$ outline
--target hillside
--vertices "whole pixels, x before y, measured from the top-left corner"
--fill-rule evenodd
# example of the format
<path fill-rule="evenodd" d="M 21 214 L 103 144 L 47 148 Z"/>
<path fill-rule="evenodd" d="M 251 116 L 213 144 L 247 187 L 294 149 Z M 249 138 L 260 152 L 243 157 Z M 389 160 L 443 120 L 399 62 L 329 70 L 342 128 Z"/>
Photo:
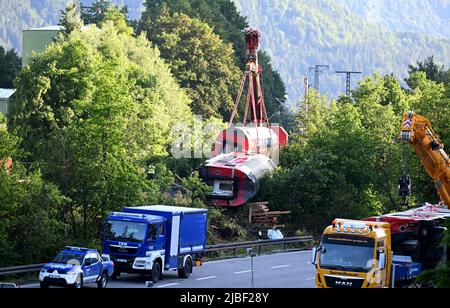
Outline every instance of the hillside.
<path fill-rule="evenodd" d="M 450 0 L 398 0 L 394 1 L 386 0 L 334 0 L 334 2 L 357 14 L 367 20 L 368 22 L 377 24 L 393 31 L 402 31 L 420 33 L 445 38 L 450 36 Z"/>
<path fill-rule="evenodd" d="M 248 18 L 250 25 L 261 29 L 263 36 L 263 48 L 267 49 L 272 57 L 274 65 L 281 73 L 287 85 L 291 102 L 296 100 L 303 95 L 303 76 L 308 73 L 312 81 L 313 75 L 307 69 L 315 64 L 332 64 L 332 70 L 351 69 L 364 71 L 364 77 L 376 71 L 386 74 L 393 73 L 401 78 L 405 78 L 408 65 L 433 54 L 437 61 L 445 64 L 450 57 L 450 40 L 444 39 L 450 35 L 450 0 L 420 0 L 406 1 L 371 0 L 365 1 L 349 0 L 234 0 L 242 13 Z M 8 48 L 14 48 L 21 52 L 21 28 L 43 26 L 58 23 L 59 12 L 69 0 L 26 0 L 19 2 L 15 0 L 0 0 L 0 11 L 8 13 L 0 15 L 0 44 Z M 345 90 L 345 78 L 329 73 L 322 77 L 321 89 L 323 93 L 336 96 Z M 114 5 L 128 5 L 130 18 L 139 18 L 143 0 L 113 0 Z M 92 0 L 80 0 L 85 5 L 89 5 Z M 353 81 L 357 82 L 362 77 L 358 77 Z"/>
<path fill-rule="evenodd" d="M 111 2 L 116 5 L 120 7 L 127 6 L 129 18 L 134 19 L 138 19 L 140 18 L 143 5 L 143 0 L 112 0 Z M 81 3 L 85 6 L 89 6 L 95 1 L 93 0 L 80 0 L 80 4 Z"/>
<path fill-rule="evenodd" d="M 7 49 L 13 48 L 21 52 L 22 29 L 45 26 L 57 24 L 60 18 L 60 11 L 72 0 L 23 0 L 19 1 L 15 0 L 0 0 L 0 26 L 0 44 Z M 133 19 L 139 19 L 143 0 L 111 0 L 115 4 L 121 6 L 127 5 L 129 8 L 129 16 Z M 81 4 L 88 5 L 92 4 L 94 0 L 80 0 Z"/>
<path fill-rule="evenodd" d="M 263 47 L 271 53 L 275 68 L 279 70 L 286 82 L 291 100 L 302 96 L 303 88 L 303 76 L 308 72 L 308 68 L 315 64 L 330 64 L 333 70 L 349 69 L 362 70 L 366 76 L 377 70 L 384 74 L 392 73 L 402 78 L 406 76 L 407 66 L 432 54 L 438 62 L 445 62 L 450 56 L 450 40 L 439 39 L 419 33 L 395 32 L 369 22 L 357 13 L 363 6 L 350 5 L 361 1 L 342 0 L 338 2 L 347 2 L 347 8 L 337 5 L 336 1 L 326 0 L 236 0 L 237 5 L 241 12 L 248 17 L 250 25 L 261 29 L 263 36 Z M 345 90 L 345 81 L 343 77 L 332 74 L 327 74 L 322 77 L 321 92 L 335 96 Z M 396 11 L 401 11 L 399 6 Z M 348 8 L 353 8 L 352 12 Z"/>
<path fill-rule="evenodd" d="M 59 12 L 64 6 L 65 0 L 25 0 L 21 1 L 13 0 L 0 0 L 0 29 L 0 44 L 7 49 L 16 48 L 19 52 L 21 48 L 22 29 L 33 27 L 43 26 L 57 23 L 59 19 Z"/>

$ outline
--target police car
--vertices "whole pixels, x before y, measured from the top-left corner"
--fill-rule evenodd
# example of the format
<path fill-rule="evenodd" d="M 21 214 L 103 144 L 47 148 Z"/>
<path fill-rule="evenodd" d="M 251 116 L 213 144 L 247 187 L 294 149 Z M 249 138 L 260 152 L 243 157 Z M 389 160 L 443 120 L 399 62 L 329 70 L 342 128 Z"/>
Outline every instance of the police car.
<path fill-rule="evenodd" d="M 99 288 L 106 288 L 108 282 L 114 271 L 114 262 L 102 259 L 97 250 L 84 248 L 72 247 L 67 247 L 59 253 L 52 262 L 45 265 L 42 269 L 39 276 L 41 288 L 47 288 L 50 286 L 57 286 L 77 288 L 82 288 L 85 284 L 96 283 Z"/>

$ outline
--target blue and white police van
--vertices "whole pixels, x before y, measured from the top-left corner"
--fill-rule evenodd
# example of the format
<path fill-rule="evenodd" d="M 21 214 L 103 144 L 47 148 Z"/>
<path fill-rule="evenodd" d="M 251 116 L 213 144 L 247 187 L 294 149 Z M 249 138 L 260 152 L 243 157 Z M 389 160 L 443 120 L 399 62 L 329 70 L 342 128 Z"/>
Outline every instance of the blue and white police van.
<path fill-rule="evenodd" d="M 104 257 L 113 261 L 115 265 L 115 272 L 113 278 L 117 278 L 122 273 L 136 273 L 150 276 L 154 284 L 160 280 L 164 271 L 178 271 L 179 278 L 188 278 L 192 272 L 194 265 L 201 266 L 201 257 L 206 248 L 206 244 L 208 213 L 207 209 L 200 209 L 177 207 L 159 205 L 130 208 L 126 208 L 121 212 L 111 213 L 107 219 L 102 246 Z"/>
<path fill-rule="evenodd" d="M 85 284 L 96 283 L 99 288 L 106 288 L 110 277 L 114 274 L 114 262 L 102 259 L 97 250 L 84 248 L 72 247 L 67 247 L 56 256 L 52 262 L 48 263 L 41 269 L 39 277 L 41 288 L 47 288 L 50 286 L 57 286 L 77 288 L 82 288 Z"/>

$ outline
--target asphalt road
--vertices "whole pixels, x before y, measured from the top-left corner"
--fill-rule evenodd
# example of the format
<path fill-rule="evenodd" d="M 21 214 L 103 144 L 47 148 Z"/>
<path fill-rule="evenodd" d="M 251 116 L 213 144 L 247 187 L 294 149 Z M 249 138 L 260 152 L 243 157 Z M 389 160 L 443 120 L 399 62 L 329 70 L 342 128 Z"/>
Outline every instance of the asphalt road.
<path fill-rule="evenodd" d="M 301 251 L 257 256 L 253 258 L 253 279 L 255 288 L 314 288 L 315 284 L 314 280 L 315 272 L 314 266 L 310 264 L 311 251 Z M 252 276 L 251 257 L 244 258 L 215 261 L 204 263 L 202 267 L 196 268 L 189 279 L 179 279 L 176 272 L 165 272 L 163 280 L 153 286 L 153 288 L 191 288 L 195 289 L 200 288 L 213 288 L 217 289 L 228 288 L 252 288 Z M 108 288 L 146 288 L 146 278 L 135 275 L 123 275 L 116 281 L 110 281 Z M 39 284 L 35 284 L 22 285 L 21 288 L 39 288 Z M 96 288 L 96 285 L 88 285 L 87 288 Z"/>

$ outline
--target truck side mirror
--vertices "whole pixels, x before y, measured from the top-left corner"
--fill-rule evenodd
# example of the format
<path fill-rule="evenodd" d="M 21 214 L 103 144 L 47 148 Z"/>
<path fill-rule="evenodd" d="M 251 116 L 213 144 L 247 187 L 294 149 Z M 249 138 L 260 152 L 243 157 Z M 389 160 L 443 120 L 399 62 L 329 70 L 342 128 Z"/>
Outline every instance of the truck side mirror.
<path fill-rule="evenodd" d="M 381 270 L 385 269 L 386 265 L 386 254 L 384 253 L 380 253 L 379 258 L 379 269 Z"/>
<path fill-rule="evenodd" d="M 317 256 L 318 252 L 322 251 L 320 246 L 318 247 L 314 247 L 312 251 L 311 262 L 313 265 L 317 265 Z"/>

